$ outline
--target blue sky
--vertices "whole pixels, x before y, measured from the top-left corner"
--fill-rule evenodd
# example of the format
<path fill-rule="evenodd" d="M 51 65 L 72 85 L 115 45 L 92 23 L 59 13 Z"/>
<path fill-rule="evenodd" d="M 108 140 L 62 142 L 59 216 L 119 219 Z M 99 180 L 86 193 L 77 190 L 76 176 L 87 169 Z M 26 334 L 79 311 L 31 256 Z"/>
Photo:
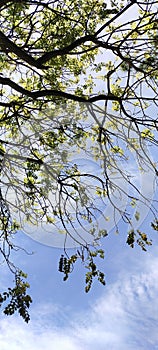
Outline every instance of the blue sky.
<path fill-rule="evenodd" d="M 43 245 L 34 241 L 22 234 L 18 234 L 17 241 L 29 251 L 35 251 L 30 257 L 23 252 L 18 252 L 14 259 L 28 273 L 31 286 L 30 291 L 33 298 L 33 303 L 30 311 L 32 320 L 26 325 L 18 315 L 10 317 L 2 315 L 0 321 L 0 350 L 18 350 L 23 349 L 40 350 L 44 349 L 73 350 L 101 350 L 107 348 L 111 350 L 151 350 L 158 349 L 158 335 L 157 331 L 158 313 L 158 303 L 157 299 L 158 289 L 158 240 L 156 232 L 151 233 L 154 241 L 152 246 L 147 253 L 142 252 L 139 247 L 132 249 L 125 245 L 125 229 L 122 225 L 122 234 L 117 236 L 112 233 L 102 242 L 105 249 L 105 258 L 101 267 L 105 269 L 107 285 L 104 287 L 95 282 L 89 294 L 84 294 L 84 272 L 79 263 L 67 282 L 62 282 L 62 275 L 57 271 L 58 261 L 61 250 Z M 8 279 L 7 270 L 2 270 L 1 286 L 7 285 Z"/>

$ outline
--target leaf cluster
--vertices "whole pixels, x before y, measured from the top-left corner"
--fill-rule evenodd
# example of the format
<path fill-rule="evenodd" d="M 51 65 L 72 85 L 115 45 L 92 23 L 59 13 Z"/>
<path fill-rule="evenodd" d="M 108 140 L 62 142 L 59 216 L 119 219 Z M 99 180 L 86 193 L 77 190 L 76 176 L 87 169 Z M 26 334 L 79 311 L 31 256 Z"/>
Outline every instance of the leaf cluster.
<path fill-rule="evenodd" d="M 126 243 L 132 248 L 134 248 L 134 244 L 136 243 L 140 246 L 143 251 L 147 251 L 146 246 L 148 246 L 152 245 L 152 240 L 148 240 L 147 234 L 143 232 L 142 232 L 138 229 L 137 231 L 136 229 L 136 233 L 133 229 L 131 230 L 130 230 L 128 234 Z"/>
<path fill-rule="evenodd" d="M 86 293 L 90 291 L 93 281 L 93 280 L 96 276 L 98 280 L 102 285 L 105 285 L 105 277 L 104 273 L 97 269 L 97 266 L 95 262 L 94 263 L 94 258 L 98 257 L 98 256 L 102 259 L 104 259 L 104 250 L 100 249 L 90 250 L 87 246 L 85 249 L 81 249 L 81 251 L 77 250 L 77 253 L 72 255 L 71 257 L 65 256 L 62 254 L 59 261 L 59 272 L 65 273 L 63 279 L 65 282 L 68 278 L 70 273 L 73 271 L 75 262 L 80 259 L 84 265 L 87 270 L 88 268 L 88 272 L 86 272 L 85 279 L 86 284 L 85 289 Z"/>
<path fill-rule="evenodd" d="M 13 288 L 8 288 L 8 291 L 1 294 L 0 295 L 0 308 L 4 302 L 5 303 L 9 301 L 9 303 L 5 306 L 3 311 L 5 315 L 12 315 L 17 311 L 19 314 L 24 320 L 24 321 L 28 323 L 30 319 L 30 316 L 28 310 L 32 301 L 31 297 L 27 293 L 27 289 L 30 287 L 28 283 L 23 280 L 28 276 L 21 271 L 16 272 L 15 280 L 15 287 Z"/>

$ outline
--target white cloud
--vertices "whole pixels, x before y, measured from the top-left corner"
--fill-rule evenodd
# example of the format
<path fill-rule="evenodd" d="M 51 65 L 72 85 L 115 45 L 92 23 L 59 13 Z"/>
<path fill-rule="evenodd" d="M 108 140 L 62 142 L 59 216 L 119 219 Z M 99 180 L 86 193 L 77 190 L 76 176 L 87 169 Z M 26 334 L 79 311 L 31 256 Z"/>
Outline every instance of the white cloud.
<path fill-rule="evenodd" d="M 77 350 L 81 350 L 81 347 L 76 347 L 75 340 L 65 334 L 63 336 L 62 332 L 56 331 L 52 329 L 46 330 L 40 329 L 38 333 L 31 325 L 27 326 L 23 324 L 16 318 L 14 318 L 13 323 L 6 319 L 1 321 L 1 325 L 0 330 L 1 330 L 0 341 L 0 346 L 1 350 L 22 350 L 20 349 L 27 350 L 29 349 L 34 350 L 52 349 Z"/>
<path fill-rule="evenodd" d="M 41 350 L 45 349 L 50 350 L 54 349 L 63 350 L 105 350 L 105 348 L 112 350 L 154 350 L 158 349 L 158 334 L 157 330 L 158 314 L 158 282 L 158 261 L 157 254 L 152 254 L 144 255 L 140 263 L 139 255 L 128 261 L 129 265 L 124 271 L 120 271 L 117 281 L 105 288 L 103 296 L 98 299 L 94 305 L 83 313 L 71 315 L 67 307 L 63 310 L 59 307 L 52 304 L 44 304 L 39 306 L 38 310 L 34 308 L 32 319 L 29 325 L 24 324 L 20 318 L 16 317 L 2 318 L 0 322 L 0 350 L 29 350 Z"/>

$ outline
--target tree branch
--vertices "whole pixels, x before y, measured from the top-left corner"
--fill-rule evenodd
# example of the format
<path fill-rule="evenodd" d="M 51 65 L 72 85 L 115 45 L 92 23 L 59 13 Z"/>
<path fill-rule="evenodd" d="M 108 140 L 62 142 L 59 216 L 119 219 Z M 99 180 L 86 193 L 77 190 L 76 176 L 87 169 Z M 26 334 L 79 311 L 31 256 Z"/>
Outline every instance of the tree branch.
<path fill-rule="evenodd" d="M 13 53 L 20 58 L 26 62 L 30 65 L 35 67 L 39 69 L 48 69 L 48 67 L 45 67 L 40 64 L 31 56 L 18 46 L 9 39 L 0 31 L 0 43 L 1 49 L 5 52 L 9 51 Z"/>
<path fill-rule="evenodd" d="M 118 46 L 108 44 L 107 42 L 103 42 L 95 38 L 93 38 L 92 41 L 93 42 L 100 47 L 111 50 L 114 54 L 118 56 L 122 61 L 122 62 L 126 62 L 137 71 L 143 73 L 144 75 L 144 70 L 139 67 L 138 67 L 134 64 L 132 59 L 129 57 L 127 57 L 123 56 Z"/>
<path fill-rule="evenodd" d="M 104 24 L 95 34 L 95 36 L 97 36 L 108 26 L 119 17 L 126 11 L 134 4 L 137 3 L 137 0 L 131 0 L 128 4 L 127 6 L 126 6 L 119 12 L 113 17 Z"/>
<path fill-rule="evenodd" d="M 7 4 L 8 3 L 12 1 L 10 0 L 1 0 L 0 3 L 0 8 Z M 19 1 L 20 2 L 22 1 L 19 0 Z M 17 2 L 18 2 L 18 1 L 17 1 Z"/>
<path fill-rule="evenodd" d="M 16 91 L 24 95 L 31 97 L 32 99 L 36 99 L 40 97 L 52 96 L 64 98 L 72 100 L 79 102 L 90 102 L 90 103 L 102 100 L 113 100 L 118 101 L 121 99 L 120 98 L 112 94 L 105 95 L 103 94 L 92 97 L 86 96 L 87 95 L 80 96 L 65 92 L 64 91 L 51 89 L 47 90 L 47 89 L 39 91 L 30 91 L 26 89 L 14 82 L 8 78 L 4 78 L 0 76 L 0 82 L 1 84 L 9 86 Z"/>
<path fill-rule="evenodd" d="M 69 45 L 63 48 L 56 50 L 51 51 L 46 53 L 35 62 L 39 63 L 37 64 L 40 65 L 44 63 L 45 63 L 52 58 L 59 56 L 65 55 L 72 51 L 72 50 L 76 48 L 82 44 L 83 44 L 87 41 L 92 41 L 93 36 L 91 35 L 87 35 L 85 36 L 80 38 L 76 40 Z"/>

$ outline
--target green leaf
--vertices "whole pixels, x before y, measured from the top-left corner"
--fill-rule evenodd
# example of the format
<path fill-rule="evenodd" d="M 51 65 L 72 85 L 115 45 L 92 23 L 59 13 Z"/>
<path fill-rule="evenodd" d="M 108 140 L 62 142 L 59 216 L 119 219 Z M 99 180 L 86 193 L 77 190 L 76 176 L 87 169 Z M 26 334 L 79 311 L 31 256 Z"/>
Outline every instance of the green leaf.
<path fill-rule="evenodd" d="M 135 218 L 138 222 L 140 218 L 140 214 L 137 210 L 135 214 Z"/>

